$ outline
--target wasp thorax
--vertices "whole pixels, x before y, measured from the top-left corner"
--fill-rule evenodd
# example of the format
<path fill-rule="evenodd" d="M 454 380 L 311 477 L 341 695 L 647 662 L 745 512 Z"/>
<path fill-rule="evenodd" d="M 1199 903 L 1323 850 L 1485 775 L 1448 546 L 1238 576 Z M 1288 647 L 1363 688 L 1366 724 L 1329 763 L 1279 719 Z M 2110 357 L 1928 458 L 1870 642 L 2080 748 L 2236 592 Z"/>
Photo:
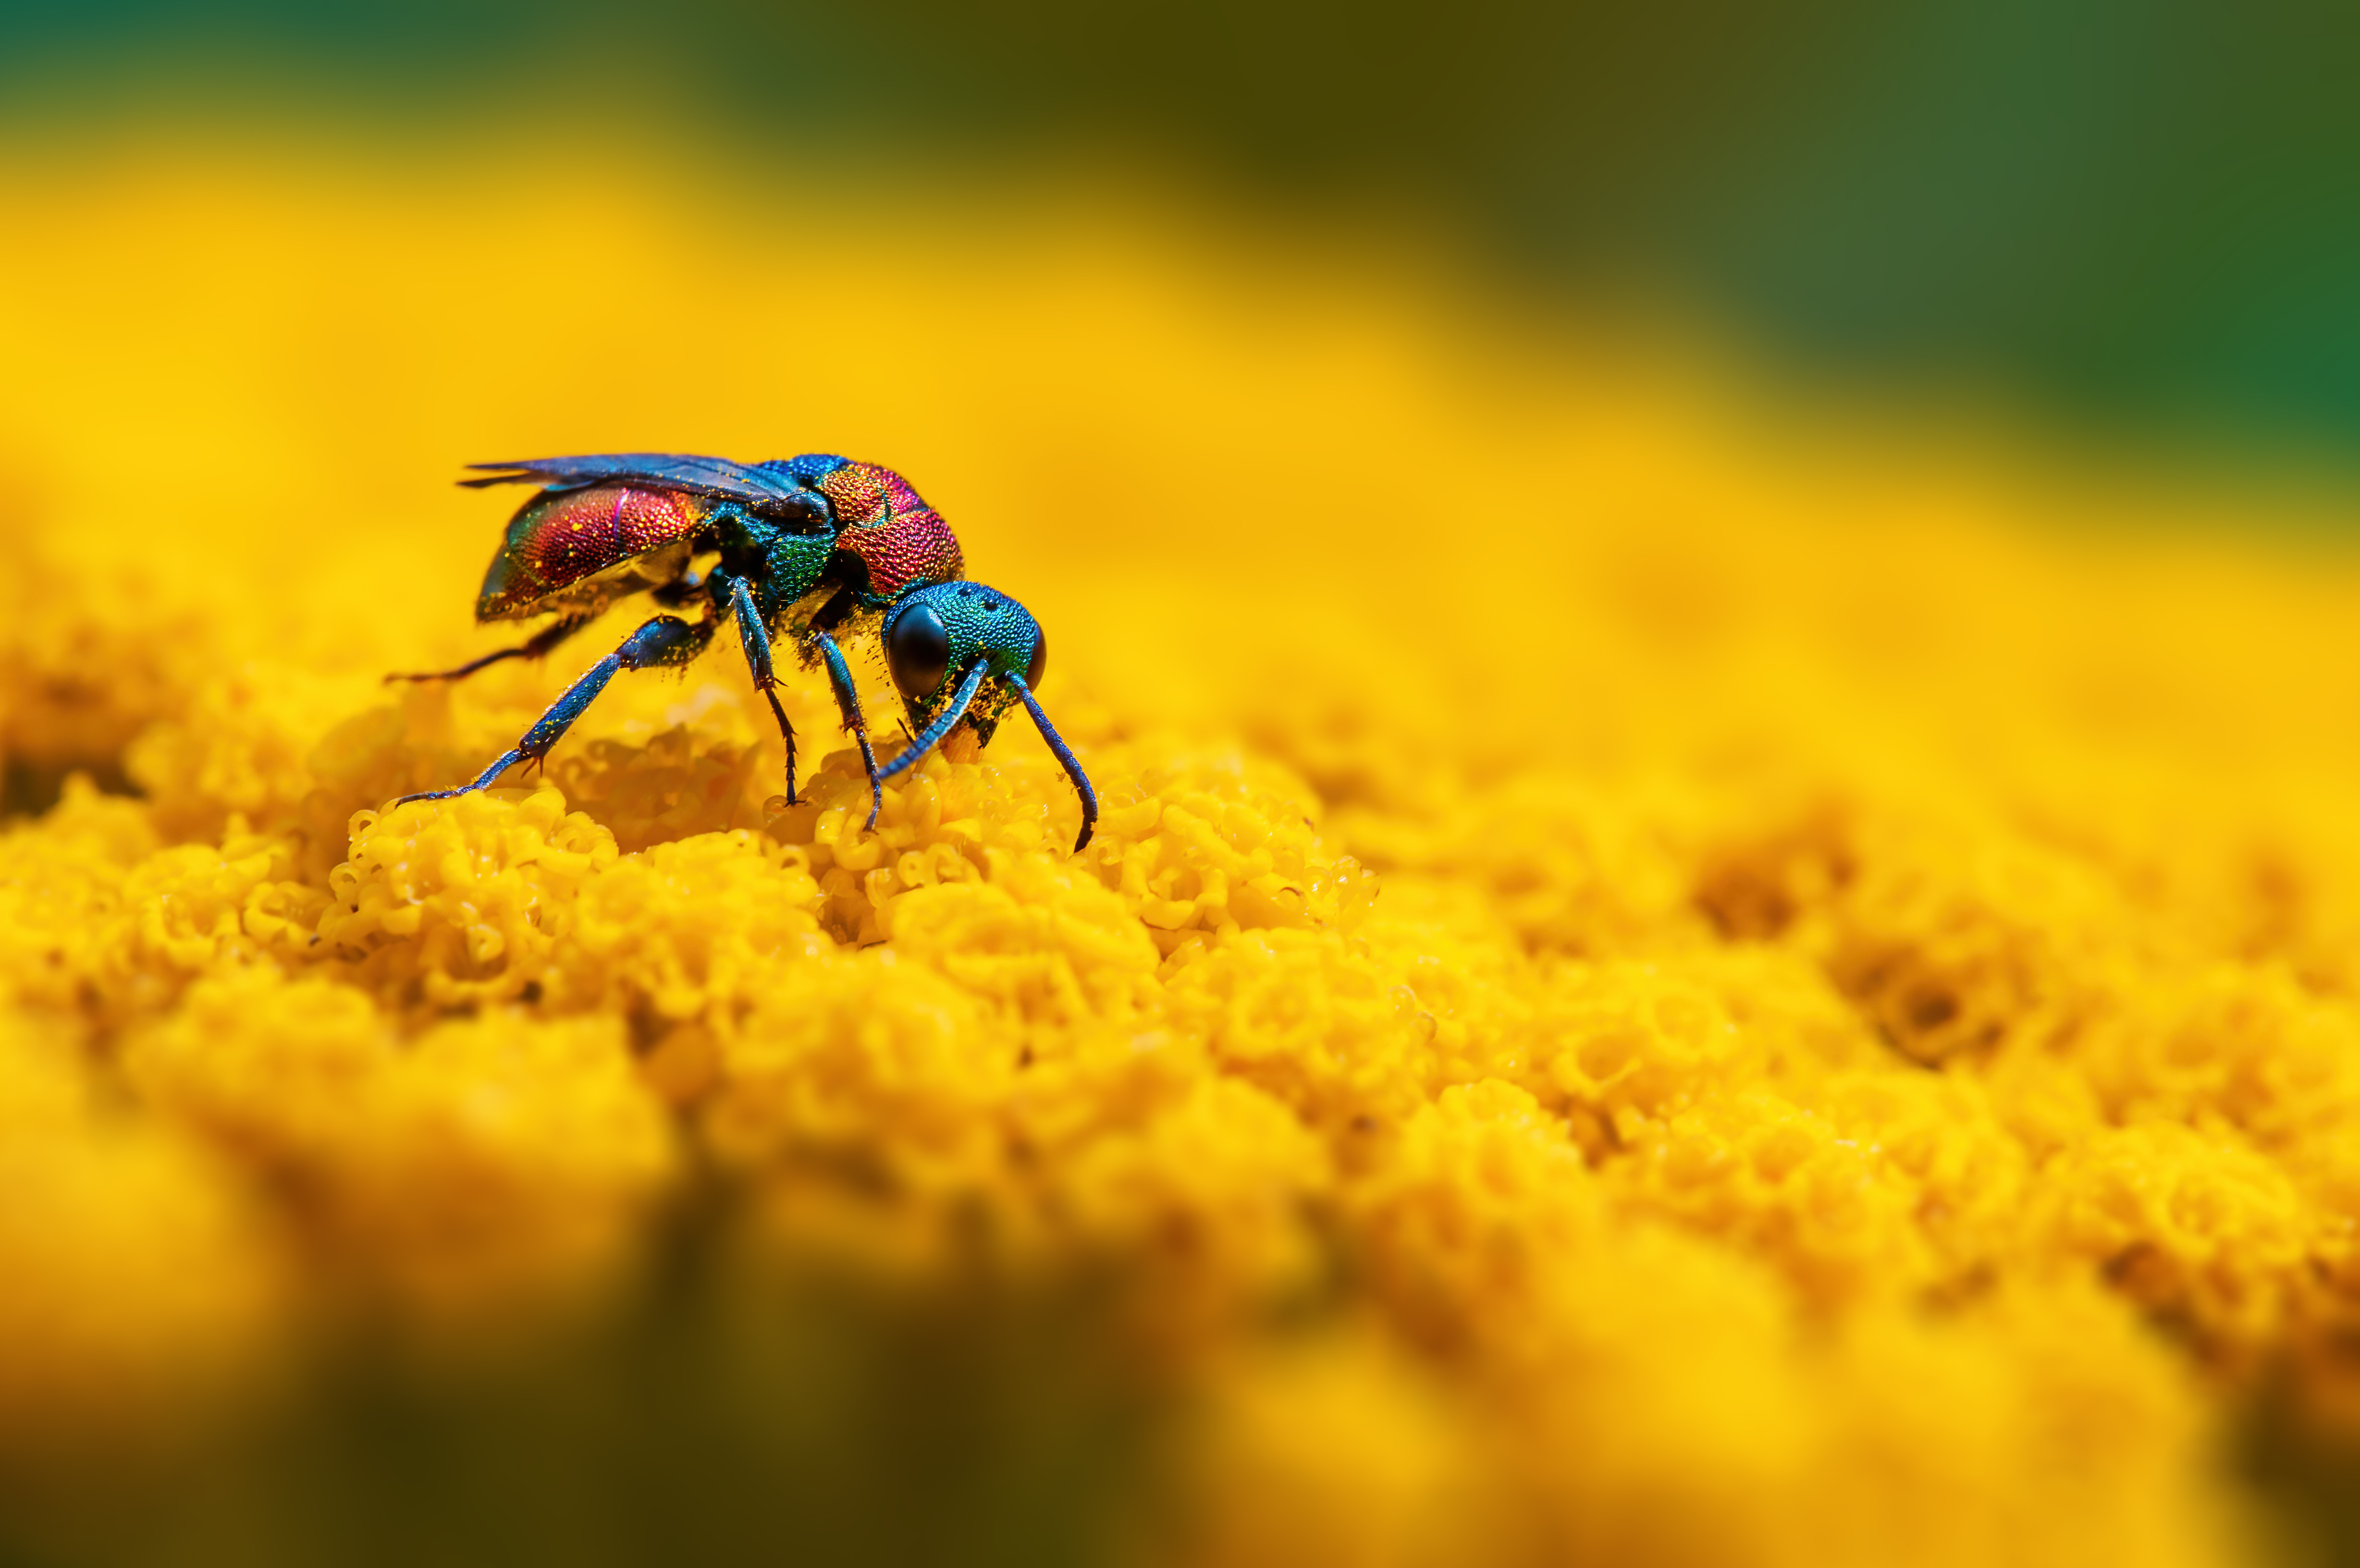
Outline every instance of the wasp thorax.
<path fill-rule="evenodd" d="M 908 699 L 923 699 L 939 690 L 949 670 L 949 634 L 941 616 L 925 604 L 909 604 L 894 617 L 886 633 L 888 669 L 897 689 Z"/>
<path fill-rule="evenodd" d="M 804 491 L 767 503 L 762 509 L 784 523 L 794 532 L 814 532 L 829 528 L 832 522 L 827 500 L 824 494 L 816 491 Z"/>

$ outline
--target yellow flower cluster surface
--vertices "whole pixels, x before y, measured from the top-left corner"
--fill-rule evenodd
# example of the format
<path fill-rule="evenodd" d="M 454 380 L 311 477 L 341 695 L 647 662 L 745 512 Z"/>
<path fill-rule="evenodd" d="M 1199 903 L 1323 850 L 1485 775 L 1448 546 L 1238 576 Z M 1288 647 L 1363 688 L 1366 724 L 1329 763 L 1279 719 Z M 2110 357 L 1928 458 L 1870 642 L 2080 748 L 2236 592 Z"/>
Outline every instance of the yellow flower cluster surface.
<path fill-rule="evenodd" d="M 2309 500 L 2055 465 L 1889 418 L 1785 414 L 1668 340 L 1566 324 L 1519 338 L 1405 274 L 1077 194 L 879 186 L 870 239 L 736 200 L 686 168 L 519 142 L 484 159 L 308 163 L 249 148 L 19 153 L 0 170 L 0 298 L 34 302 L 0 345 L 0 735 L 12 802 L 0 855 L 0 1454 L 300 1373 L 305 1344 L 341 1320 L 529 1323 L 630 1271 L 664 1206 L 711 1177 L 741 1193 L 750 1244 L 924 1283 L 980 1251 L 1013 1271 L 1100 1268 L 1195 1413 L 1168 1462 L 1189 1524 L 1158 1550 L 1202 1563 L 2231 1562 L 2245 1548 L 2219 1451 L 2227 1410 L 2274 1370 L 2322 1383 L 2360 1301 L 2360 562 L 2290 532 Z M 533 779 L 452 802 L 386 802 L 471 776 L 632 622 L 628 606 L 553 658 L 441 687 L 379 683 L 499 646 L 467 613 L 507 503 L 449 486 L 464 461 L 648 448 L 761 457 L 834 450 L 898 466 L 958 528 L 973 573 L 1033 609 L 1053 647 L 1043 700 L 1097 780 L 1106 814 L 1078 856 L 1073 790 L 1021 723 L 903 776 L 865 833 L 865 785 L 817 677 L 789 681 L 811 777 L 786 808 L 778 744 L 728 637 L 687 674 L 623 677 Z M 859 652 L 872 713 L 894 712 L 872 651 Z"/>

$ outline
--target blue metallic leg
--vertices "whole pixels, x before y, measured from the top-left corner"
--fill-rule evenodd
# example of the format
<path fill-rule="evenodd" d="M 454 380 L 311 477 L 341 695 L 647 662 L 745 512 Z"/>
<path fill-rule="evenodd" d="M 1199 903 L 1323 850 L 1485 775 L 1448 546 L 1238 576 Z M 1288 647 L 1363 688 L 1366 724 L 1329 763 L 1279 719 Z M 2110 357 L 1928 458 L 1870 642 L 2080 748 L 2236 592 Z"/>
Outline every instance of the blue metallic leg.
<path fill-rule="evenodd" d="M 986 660 L 978 658 L 949 706 L 898 757 L 875 776 L 880 780 L 890 779 L 912 767 L 945 735 L 967 713 L 989 671 Z"/>
<path fill-rule="evenodd" d="M 717 572 L 712 575 L 716 598 L 725 584 L 730 610 L 734 614 L 754 685 L 772 709 L 784 741 L 786 756 L 786 800 L 791 805 L 798 803 L 795 786 L 796 746 L 794 732 L 775 693 L 776 681 L 769 636 L 748 583 L 742 578 L 725 578 Z"/>
<path fill-rule="evenodd" d="M 470 783 L 457 788 L 404 796 L 395 802 L 449 798 L 489 788 L 507 768 L 523 760 L 541 761 L 618 671 L 687 662 L 699 653 L 714 634 L 715 623 L 709 621 L 694 626 L 674 616 L 659 616 L 642 625 L 614 651 L 577 680 L 543 714 L 519 742 Z"/>
<path fill-rule="evenodd" d="M 866 730 L 856 687 L 849 667 L 837 643 L 825 631 L 814 630 L 808 635 L 825 660 L 845 724 L 857 740 L 871 787 L 872 806 L 865 827 L 873 832 L 881 808 L 881 779 Z"/>
<path fill-rule="evenodd" d="M 1093 789 L 1076 758 L 1055 731 L 1033 695 L 1021 677 L 1011 677 L 1034 723 L 1075 785 L 1081 800 L 1083 814 L 1082 827 L 1074 850 L 1078 854 L 1090 841 L 1098 813 L 1098 803 Z"/>
<path fill-rule="evenodd" d="M 542 656 L 589 624 L 596 616 L 583 615 L 563 618 L 541 629 L 522 645 L 492 652 L 454 669 L 438 672 L 388 674 L 385 682 L 404 681 L 456 681 L 497 662 L 514 658 L 533 659 Z"/>

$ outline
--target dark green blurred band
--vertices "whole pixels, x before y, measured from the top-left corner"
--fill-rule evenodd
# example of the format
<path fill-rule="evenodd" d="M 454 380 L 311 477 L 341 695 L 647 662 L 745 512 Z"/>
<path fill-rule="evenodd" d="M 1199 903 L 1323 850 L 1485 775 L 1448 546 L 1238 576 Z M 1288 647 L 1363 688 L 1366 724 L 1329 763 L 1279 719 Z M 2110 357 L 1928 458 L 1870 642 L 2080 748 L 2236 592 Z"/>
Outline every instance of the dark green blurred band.
<path fill-rule="evenodd" d="M 1423 6 L 1243 0 L 1189 6 L 1108 6 L 1083 0 L 882 0 L 869 4 L 689 0 L 651 14 L 616 5 L 314 4 L 258 0 L 233 6 L 101 0 L 0 6 L 0 94 L 17 121 L 252 103 L 275 90 L 300 110 L 399 114 L 497 100 L 521 79 L 573 71 L 609 92 L 624 70 L 719 132 L 958 147 L 1149 147 L 1287 193 L 1352 199 L 1411 189 L 1431 221 L 1546 277 L 1644 280 L 1809 361 L 1849 369 L 1966 374 L 2082 414 L 2169 425 L 2192 419 L 2360 451 L 2360 8 L 2299 3 L 2155 4 L 2153 0 L 1812 0 L 1778 7 L 1711 0 L 1595 5 L 1478 0 Z"/>

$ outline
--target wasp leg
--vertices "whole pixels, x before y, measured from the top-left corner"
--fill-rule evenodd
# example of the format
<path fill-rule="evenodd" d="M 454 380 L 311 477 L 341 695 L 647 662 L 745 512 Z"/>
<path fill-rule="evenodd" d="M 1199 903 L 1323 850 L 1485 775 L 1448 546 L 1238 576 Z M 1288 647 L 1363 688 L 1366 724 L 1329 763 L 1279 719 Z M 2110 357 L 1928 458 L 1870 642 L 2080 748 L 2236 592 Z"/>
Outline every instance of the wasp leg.
<path fill-rule="evenodd" d="M 544 655 L 595 619 L 595 615 L 584 615 L 562 618 L 537 633 L 524 644 L 488 654 L 452 670 L 436 672 L 388 674 L 385 682 L 447 681 L 460 680 L 489 665 L 509 659 L 536 659 Z"/>
<path fill-rule="evenodd" d="M 711 593 L 717 608 L 726 597 L 727 609 L 734 615 L 754 685 L 770 705 L 784 741 L 786 756 L 786 800 L 791 805 L 796 804 L 796 743 L 794 732 L 775 692 L 776 681 L 770 638 L 748 581 L 716 571 L 708 575 Z"/>
<path fill-rule="evenodd" d="M 1082 808 L 1082 826 L 1074 850 L 1077 855 L 1090 841 L 1098 813 L 1098 802 L 1094 789 L 1077 759 L 1054 727 L 1028 686 L 1019 678 L 1011 677 L 1025 706 L 1047 745 L 1059 760 L 1077 791 Z"/>
<path fill-rule="evenodd" d="M 956 691 L 951 702 L 922 734 L 878 776 L 888 779 L 916 765 L 952 730 L 971 706 L 989 670 L 987 662 L 978 657 Z"/>
<path fill-rule="evenodd" d="M 871 788 L 872 804 L 865 827 L 874 831 L 881 806 L 881 779 L 862 714 L 856 686 L 848 664 L 836 642 L 826 631 L 815 629 L 806 634 L 807 643 L 820 651 L 826 664 L 846 728 L 853 735 L 858 746 Z"/>
<path fill-rule="evenodd" d="M 618 671 L 686 663 L 699 654 L 712 637 L 717 623 L 709 620 L 694 625 L 670 615 L 650 619 L 569 687 L 519 741 L 469 784 L 453 789 L 402 796 L 396 804 L 420 800 L 447 799 L 489 788 L 507 768 L 522 760 L 541 761 Z"/>

